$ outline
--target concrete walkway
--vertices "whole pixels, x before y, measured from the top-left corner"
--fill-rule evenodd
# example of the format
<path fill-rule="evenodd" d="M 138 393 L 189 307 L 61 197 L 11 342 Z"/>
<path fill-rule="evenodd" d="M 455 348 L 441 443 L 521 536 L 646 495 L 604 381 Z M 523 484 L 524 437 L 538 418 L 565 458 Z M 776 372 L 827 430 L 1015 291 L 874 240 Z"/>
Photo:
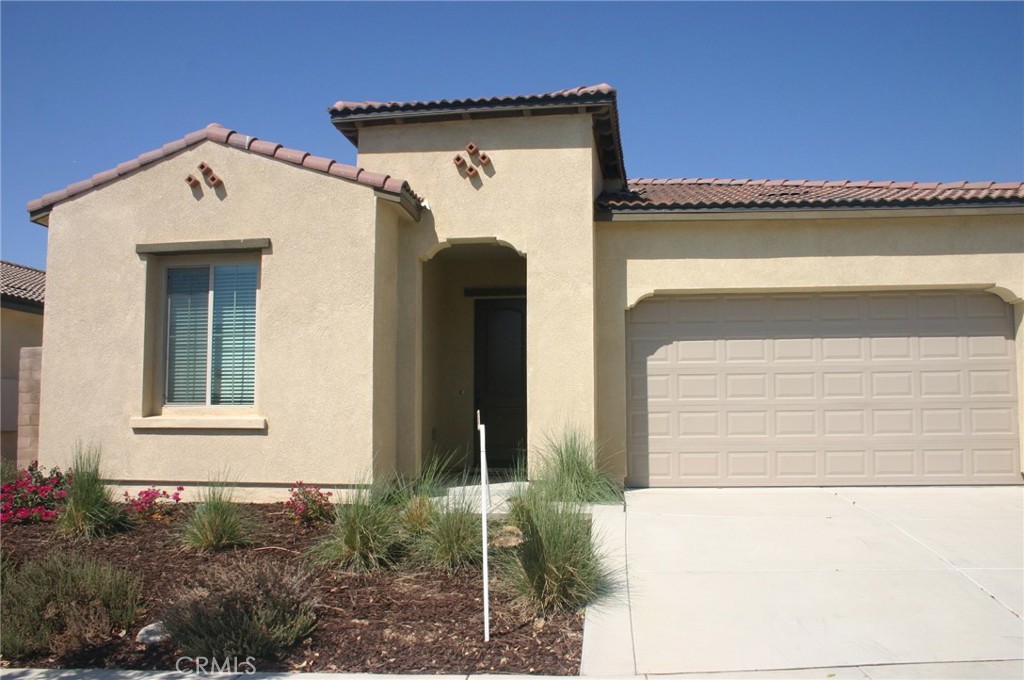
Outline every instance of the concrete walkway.
<path fill-rule="evenodd" d="M 678 675 L 682 678 L 1024 678 L 1024 490 L 1020 487 L 921 488 L 863 488 L 646 490 L 627 492 L 626 508 L 597 507 L 593 518 L 621 580 L 618 596 L 587 611 L 582 674 L 595 676 Z"/>

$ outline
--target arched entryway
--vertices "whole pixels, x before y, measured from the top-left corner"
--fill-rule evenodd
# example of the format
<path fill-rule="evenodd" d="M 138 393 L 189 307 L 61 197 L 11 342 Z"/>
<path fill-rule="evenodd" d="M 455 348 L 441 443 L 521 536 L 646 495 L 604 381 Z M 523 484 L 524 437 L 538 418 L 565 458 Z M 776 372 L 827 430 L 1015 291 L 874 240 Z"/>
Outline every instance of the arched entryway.
<path fill-rule="evenodd" d="M 423 361 L 422 438 L 424 455 L 453 454 L 463 466 L 472 467 L 476 462 L 475 412 L 479 410 L 487 431 L 488 465 L 496 469 L 525 468 L 527 423 L 526 358 L 526 259 L 514 248 L 495 242 L 447 244 L 423 264 Z"/>

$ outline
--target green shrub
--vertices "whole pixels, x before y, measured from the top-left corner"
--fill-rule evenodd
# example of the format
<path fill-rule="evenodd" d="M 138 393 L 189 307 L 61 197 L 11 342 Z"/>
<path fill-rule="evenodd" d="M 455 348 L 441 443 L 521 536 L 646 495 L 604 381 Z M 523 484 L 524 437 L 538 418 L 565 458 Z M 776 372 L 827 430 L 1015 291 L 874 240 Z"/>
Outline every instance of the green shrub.
<path fill-rule="evenodd" d="M 328 534 L 311 549 L 311 556 L 314 562 L 356 571 L 370 571 L 393 565 L 401 555 L 403 534 L 401 526 L 400 515 L 393 504 L 393 499 L 370 489 L 358 489 L 353 492 L 347 502 L 338 504 L 335 508 L 335 519 Z"/>
<path fill-rule="evenodd" d="M 308 527 L 321 523 L 333 521 L 333 505 L 331 501 L 332 492 L 325 492 L 318 486 L 311 484 L 307 484 L 300 480 L 289 489 L 289 499 L 284 502 L 284 509 L 293 517 L 295 521 Z"/>
<path fill-rule="evenodd" d="M 528 490 L 511 501 L 509 518 L 522 533 L 522 538 L 512 551 L 511 570 L 513 579 L 522 594 L 542 613 L 564 610 L 576 611 L 590 604 L 608 591 L 610 583 L 610 575 L 602 563 L 601 556 L 594 547 L 590 521 L 578 504 L 552 501 L 542 492 Z"/>
<path fill-rule="evenodd" d="M 165 615 L 164 622 L 173 640 L 186 656 L 216 658 L 253 656 L 259 659 L 274 657 L 309 634 L 315 626 L 315 605 L 309 573 L 297 566 L 258 561 L 253 563 L 238 560 L 229 565 L 212 567 L 199 581 L 199 587 L 180 592 Z"/>
<path fill-rule="evenodd" d="M 213 484 L 200 490 L 198 496 L 198 501 L 191 509 L 185 521 L 182 536 L 187 545 L 200 550 L 213 550 L 246 545 L 252 542 L 251 534 L 254 529 L 254 525 L 243 512 L 242 508 L 233 502 L 231 490 L 220 484 Z"/>
<path fill-rule="evenodd" d="M 122 504 L 115 501 L 112 491 L 103 483 L 100 467 L 101 454 L 99 447 L 91 446 L 85 450 L 79 443 L 76 447 L 68 474 L 71 479 L 71 485 L 66 497 L 64 508 L 57 517 L 58 527 L 66 534 L 88 538 L 112 533 L 130 528 L 133 520 Z"/>
<path fill-rule="evenodd" d="M 118 630 L 127 628 L 134 620 L 140 599 L 141 584 L 126 573 L 99 562 L 68 553 L 58 553 L 37 561 L 26 563 L 13 572 L 6 563 L 3 567 L 3 588 L 0 594 L 0 618 L 2 622 L 2 652 L 4 656 L 21 656 L 43 652 L 61 656 L 70 654 L 86 647 L 108 641 Z"/>
<path fill-rule="evenodd" d="M 448 497 L 435 503 L 433 511 L 429 516 L 424 531 L 417 536 L 413 544 L 413 554 L 420 560 L 426 563 L 449 571 L 462 567 L 480 563 L 482 559 L 482 541 L 481 518 L 464 491 L 454 491 Z"/>
<path fill-rule="evenodd" d="M 0 485 L 12 483 L 17 479 L 19 470 L 16 463 L 7 459 L 0 459 Z"/>
<path fill-rule="evenodd" d="M 601 451 L 595 441 L 578 428 L 569 426 L 557 437 L 546 437 L 542 448 L 540 476 L 536 481 L 543 487 L 551 499 L 575 503 L 613 503 L 622 501 L 622 487 L 595 464 Z"/>

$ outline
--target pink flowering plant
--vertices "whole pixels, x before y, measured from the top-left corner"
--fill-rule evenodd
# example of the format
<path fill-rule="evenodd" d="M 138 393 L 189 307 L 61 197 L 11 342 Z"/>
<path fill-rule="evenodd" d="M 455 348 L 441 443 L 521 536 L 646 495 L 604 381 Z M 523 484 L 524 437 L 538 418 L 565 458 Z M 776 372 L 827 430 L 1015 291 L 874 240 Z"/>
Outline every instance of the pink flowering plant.
<path fill-rule="evenodd" d="M 295 521 L 300 522 L 308 526 L 322 522 L 329 522 L 333 520 L 334 514 L 331 498 L 332 493 L 323 491 L 317 486 L 299 481 L 289 489 L 290 498 L 284 504 L 286 510 L 292 514 Z"/>
<path fill-rule="evenodd" d="M 184 490 L 184 486 L 177 486 L 172 494 L 164 490 L 151 485 L 149 488 L 141 490 L 133 497 L 128 491 L 124 492 L 125 503 L 129 510 L 137 517 L 141 519 L 155 519 L 163 516 L 163 511 L 168 503 L 175 506 L 181 501 L 181 494 Z"/>
<path fill-rule="evenodd" d="M 57 467 L 51 468 L 49 472 L 44 472 L 35 461 L 25 469 L 19 471 L 15 480 L 0 487 L 0 524 L 37 522 L 42 521 L 54 521 L 63 506 L 72 481 L 70 475 L 65 474 Z"/>

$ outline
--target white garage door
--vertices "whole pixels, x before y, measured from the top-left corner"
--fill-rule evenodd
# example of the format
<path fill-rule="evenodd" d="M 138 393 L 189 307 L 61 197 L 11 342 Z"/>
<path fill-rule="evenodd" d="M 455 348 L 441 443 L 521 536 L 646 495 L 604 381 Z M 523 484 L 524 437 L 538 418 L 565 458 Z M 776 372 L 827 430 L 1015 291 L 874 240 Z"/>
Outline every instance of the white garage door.
<path fill-rule="evenodd" d="M 909 293 L 673 297 L 644 300 L 628 313 L 628 482 L 637 486 L 735 486 L 917 484 L 992 484 L 1021 483 L 1012 308 L 994 295 L 980 292 L 923 292 Z"/>

